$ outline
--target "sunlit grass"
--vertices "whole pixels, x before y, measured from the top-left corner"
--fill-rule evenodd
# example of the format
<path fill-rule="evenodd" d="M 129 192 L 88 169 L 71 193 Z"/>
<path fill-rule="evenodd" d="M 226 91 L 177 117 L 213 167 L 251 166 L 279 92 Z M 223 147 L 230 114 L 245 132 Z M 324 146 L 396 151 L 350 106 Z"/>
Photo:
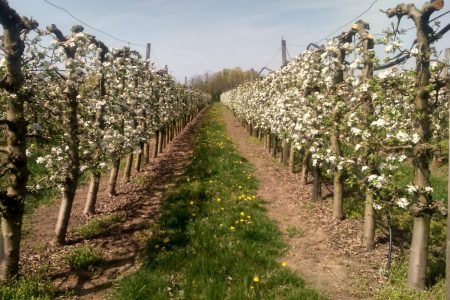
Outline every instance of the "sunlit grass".
<path fill-rule="evenodd" d="M 187 168 L 184 177 L 167 196 L 161 211 L 161 217 L 153 229 L 153 237 L 148 241 L 143 266 L 138 272 L 123 279 L 119 284 L 113 295 L 113 299 L 320 299 L 326 299 L 319 293 L 306 287 L 304 281 L 290 271 L 285 265 L 277 262 L 285 246 L 281 239 L 281 234 L 273 222 L 268 219 L 264 211 L 263 200 L 256 197 L 257 182 L 252 174 L 253 170 L 249 163 L 237 153 L 235 147 L 226 133 L 222 118 L 220 105 L 214 105 L 207 114 L 205 122 L 197 137 L 192 162 Z"/>

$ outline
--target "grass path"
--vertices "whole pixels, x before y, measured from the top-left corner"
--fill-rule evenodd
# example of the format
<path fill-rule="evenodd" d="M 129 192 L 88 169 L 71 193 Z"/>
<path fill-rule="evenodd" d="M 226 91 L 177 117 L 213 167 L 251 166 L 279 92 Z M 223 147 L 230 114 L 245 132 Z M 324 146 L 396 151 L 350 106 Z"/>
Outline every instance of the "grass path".
<path fill-rule="evenodd" d="M 305 286 L 305 282 L 287 268 L 285 264 L 279 260 L 286 246 L 276 225 L 267 217 L 264 206 L 264 201 L 256 195 L 258 184 L 254 176 L 252 167 L 237 151 L 226 131 L 220 104 L 216 104 L 207 112 L 203 127 L 197 135 L 192 162 L 188 166 L 184 176 L 167 196 L 161 210 L 161 216 L 151 230 L 152 235 L 147 243 L 143 265 L 139 271 L 121 281 L 113 296 L 113 299 L 186 299 L 326 299 L 321 294 Z"/>

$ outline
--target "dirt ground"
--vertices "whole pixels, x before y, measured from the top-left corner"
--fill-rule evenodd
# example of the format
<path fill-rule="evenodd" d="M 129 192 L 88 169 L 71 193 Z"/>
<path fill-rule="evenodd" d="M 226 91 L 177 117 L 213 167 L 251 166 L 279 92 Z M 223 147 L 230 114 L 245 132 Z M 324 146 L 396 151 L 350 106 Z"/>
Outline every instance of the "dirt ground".
<path fill-rule="evenodd" d="M 109 197 L 106 192 L 109 174 L 105 174 L 101 181 L 97 205 L 97 215 L 118 214 L 123 216 L 123 222 L 114 225 L 97 238 L 86 240 L 75 234 L 77 228 L 89 220 L 82 214 L 89 186 L 82 186 L 77 192 L 72 211 L 67 242 L 67 246 L 60 248 L 50 246 L 61 201 L 57 201 L 39 208 L 26 223 L 27 233 L 23 242 L 21 257 L 22 273 L 29 274 L 36 272 L 43 272 L 51 274 L 51 278 L 60 291 L 67 291 L 68 296 L 63 297 L 70 299 L 102 299 L 106 298 L 116 279 L 137 269 L 139 265 L 139 254 L 144 246 L 144 242 L 151 234 L 147 229 L 154 221 L 157 216 L 159 206 L 164 194 L 176 181 L 183 172 L 185 165 L 190 161 L 195 133 L 202 123 L 202 114 L 184 129 L 182 133 L 173 140 L 156 159 L 152 159 L 148 165 L 138 174 L 132 174 L 133 178 L 130 183 L 118 185 L 118 195 L 114 197 Z M 92 249 L 97 249 L 108 262 L 92 271 L 71 271 L 62 258 L 67 252 L 84 245 Z"/>
<path fill-rule="evenodd" d="M 376 249 L 370 252 L 365 251 L 361 244 L 362 234 L 362 221 L 348 219 L 341 221 L 336 221 L 332 219 L 330 198 L 315 203 L 310 200 L 311 185 L 304 186 L 300 185 L 300 174 L 291 174 L 288 169 L 267 153 L 264 149 L 263 145 L 257 142 L 256 138 L 251 138 L 230 111 L 225 108 L 223 110 L 228 132 L 241 153 L 254 165 L 255 175 L 259 181 L 258 195 L 267 201 L 267 207 L 269 216 L 276 221 L 282 231 L 288 246 L 285 255 L 281 260 L 287 262 L 288 267 L 297 272 L 312 286 L 322 291 L 332 299 L 365 299 L 370 298 L 374 291 L 382 285 L 384 280 L 382 270 L 386 264 L 388 249 L 386 244 L 377 244 Z"/>

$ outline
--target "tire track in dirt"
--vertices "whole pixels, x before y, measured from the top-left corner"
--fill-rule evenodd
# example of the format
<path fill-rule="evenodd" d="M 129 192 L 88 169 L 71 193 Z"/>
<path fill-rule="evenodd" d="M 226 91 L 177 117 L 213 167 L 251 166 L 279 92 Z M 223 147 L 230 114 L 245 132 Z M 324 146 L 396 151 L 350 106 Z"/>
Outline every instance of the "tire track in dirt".
<path fill-rule="evenodd" d="M 32 274 L 44 268 L 59 290 L 75 294 L 74 299 L 105 299 L 114 283 L 125 275 L 137 270 L 139 266 L 138 258 L 145 246 L 145 240 L 152 236 L 147 230 L 158 216 L 160 204 L 165 194 L 182 174 L 187 163 L 191 160 L 196 131 L 202 126 L 204 113 L 200 113 L 168 146 L 139 173 L 133 176 L 130 183 L 118 185 L 118 194 L 114 197 L 109 197 L 106 191 L 109 174 L 105 174 L 102 178 L 98 198 L 96 216 L 114 213 L 118 213 L 124 216 L 124 220 L 118 224 L 112 226 L 99 237 L 87 240 L 74 234 L 76 228 L 85 223 L 88 219 L 82 214 L 89 186 L 81 186 L 77 191 L 72 210 L 67 246 L 60 248 L 50 246 L 59 209 L 60 201 L 55 201 L 48 205 L 38 208 L 27 221 L 28 232 L 23 242 L 21 257 L 23 274 Z M 69 269 L 62 256 L 72 249 L 83 245 L 100 250 L 108 262 L 92 271 L 74 271 Z"/>
<path fill-rule="evenodd" d="M 309 284 L 325 293 L 332 299 L 365 299 L 370 298 L 374 291 L 384 282 L 379 270 L 385 264 L 386 244 L 378 245 L 374 251 L 369 253 L 363 249 L 360 243 L 360 237 L 362 222 L 358 220 L 335 221 L 331 219 L 331 211 L 327 201 L 314 202 L 310 201 L 310 186 L 301 186 L 299 176 L 290 172 L 263 150 L 263 146 L 251 139 L 245 130 L 229 110 L 224 107 L 223 111 L 228 133 L 244 157 L 248 159 L 255 169 L 255 175 L 259 182 L 258 195 L 267 201 L 266 207 L 271 218 L 276 221 L 283 234 L 288 247 L 282 260 L 287 262 L 289 268 L 299 273 Z"/>

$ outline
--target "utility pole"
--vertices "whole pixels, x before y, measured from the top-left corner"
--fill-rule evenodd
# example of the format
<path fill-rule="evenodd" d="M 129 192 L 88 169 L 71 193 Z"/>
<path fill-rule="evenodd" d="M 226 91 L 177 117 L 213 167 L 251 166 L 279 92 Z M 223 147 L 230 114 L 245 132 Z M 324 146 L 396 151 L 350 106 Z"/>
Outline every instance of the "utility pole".
<path fill-rule="evenodd" d="M 282 52 L 282 68 L 286 66 L 287 64 L 287 54 L 286 39 L 285 41 L 283 37 L 282 38 L 281 42 Z"/>
<path fill-rule="evenodd" d="M 165 71 L 168 75 L 169 74 L 168 67 L 168 65 L 165 65 Z"/>
<path fill-rule="evenodd" d="M 150 60 L 151 44 L 152 43 L 147 43 L 146 54 L 146 60 L 148 61 Z"/>

